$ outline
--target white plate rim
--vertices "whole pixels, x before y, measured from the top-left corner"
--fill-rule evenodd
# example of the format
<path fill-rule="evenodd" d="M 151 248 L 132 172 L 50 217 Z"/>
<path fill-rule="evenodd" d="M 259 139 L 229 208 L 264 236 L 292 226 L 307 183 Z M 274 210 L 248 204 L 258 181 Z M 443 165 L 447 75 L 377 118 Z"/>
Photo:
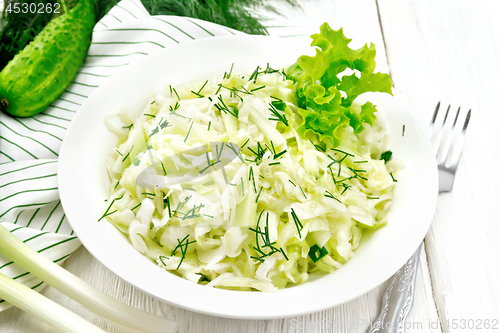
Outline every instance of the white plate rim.
<path fill-rule="evenodd" d="M 76 208 L 75 198 L 72 187 L 75 183 L 72 169 L 75 165 L 73 148 L 75 143 L 79 138 L 78 126 L 89 108 L 94 107 L 96 99 L 103 98 L 112 86 L 130 77 L 131 73 L 136 73 L 163 56 L 179 57 L 182 52 L 187 53 L 195 51 L 206 54 L 216 47 L 226 46 L 238 51 L 246 47 L 249 53 L 251 47 L 265 45 L 269 47 L 273 44 L 291 48 L 295 52 L 299 50 L 304 51 L 303 44 L 299 47 L 289 45 L 296 40 L 256 36 L 223 36 L 183 43 L 168 50 L 162 51 L 143 60 L 116 74 L 89 97 L 71 122 L 61 147 L 58 169 L 58 177 L 61 201 L 71 226 L 87 250 L 97 259 L 117 275 L 146 293 L 176 306 L 202 313 L 224 317 L 250 319 L 269 319 L 289 317 L 320 311 L 339 305 L 356 298 L 377 287 L 393 274 L 411 255 L 423 239 L 431 223 L 437 199 L 437 169 L 434 158 L 430 154 L 430 144 L 409 112 L 405 112 L 405 117 L 407 136 L 413 130 L 427 153 L 423 166 L 427 174 L 425 205 L 422 210 L 411 212 L 418 215 L 423 222 L 413 233 L 407 242 L 396 242 L 400 247 L 390 263 L 385 263 L 383 273 L 374 270 L 371 279 L 358 278 L 352 283 L 361 283 L 362 287 L 338 300 L 325 301 L 320 299 L 312 301 L 305 299 L 298 299 L 300 306 L 287 305 L 295 296 L 282 297 L 285 293 L 280 291 L 275 294 L 238 292 L 207 288 L 176 277 L 176 289 L 189 290 L 188 294 L 179 293 L 174 289 L 155 290 L 152 286 L 159 281 L 146 276 L 150 283 L 141 283 L 140 273 L 130 277 L 131 271 L 119 266 L 124 262 L 116 257 L 106 255 L 106 251 L 112 251 L 112 248 L 101 241 L 92 241 L 94 231 L 89 225 L 81 222 L 81 210 Z M 346 271 L 344 267 L 333 274 L 341 275 Z M 329 292 L 324 289 L 321 298 L 329 297 Z M 290 288 L 290 290 L 307 286 L 307 283 L 302 286 Z M 272 304 L 281 300 L 280 307 Z M 296 296 L 307 294 L 301 291 Z"/>

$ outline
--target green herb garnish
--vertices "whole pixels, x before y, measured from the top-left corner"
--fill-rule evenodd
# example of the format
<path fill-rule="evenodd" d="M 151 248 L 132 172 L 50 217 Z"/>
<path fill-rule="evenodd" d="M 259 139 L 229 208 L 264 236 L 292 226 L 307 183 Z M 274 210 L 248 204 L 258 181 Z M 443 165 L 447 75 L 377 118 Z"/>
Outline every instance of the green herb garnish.
<path fill-rule="evenodd" d="M 300 232 L 303 228 L 303 226 L 300 221 L 298 217 L 293 208 L 291 210 L 291 214 L 296 227 L 299 235 L 299 238 L 301 238 L 301 234 Z"/>
<path fill-rule="evenodd" d="M 339 199 L 334 196 L 330 191 L 326 190 L 324 191 L 327 193 L 323 196 L 330 198 L 331 198 L 339 202 L 340 203 L 342 203 Z"/>
<path fill-rule="evenodd" d="M 178 248 L 179 249 L 181 250 L 181 259 L 176 269 L 178 270 L 180 267 L 182 263 L 185 258 L 186 252 L 187 254 L 187 249 L 188 245 L 189 245 L 196 242 L 196 240 L 192 241 L 188 241 L 189 234 L 187 234 L 181 241 L 178 239 L 177 238 L 178 243 L 176 247 L 174 249 L 171 254 L 173 257 Z"/>
<path fill-rule="evenodd" d="M 131 149 L 129 151 L 126 156 L 122 159 L 122 163 L 123 162 L 127 159 L 127 156 L 128 158 L 131 152 L 134 147 L 134 145 L 132 145 Z"/>
<path fill-rule="evenodd" d="M 393 151 L 386 151 L 381 154 L 381 158 L 379 159 L 384 160 L 384 163 L 387 163 L 390 159 L 393 153 L 391 152 Z"/>
<path fill-rule="evenodd" d="M 189 136 L 194 122 L 192 122 L 186 135 L 183 141 L 186 142 L 186 141 Z"/>
<path fill-rule="evenodd" d="M 315 244 L 316 245 L 311 246 L 309 252 L 309 256 L 312 260 L 315 263 L 328 254 L 328 250 L 324 247 L 320 248 Z"/>
<path fill-rule="evenodd" d="M 270 110 L 274 117 L 275 118 L 269 118 L 269 120 L 271 120 L 281 122 L 287 126 L 289 125 L 288 121 L 284 113 L 282 115 L 280 112 L 273 103 L 275 102 L 272 102 L 268 105 L 270 105 L 269 111 Z"/>

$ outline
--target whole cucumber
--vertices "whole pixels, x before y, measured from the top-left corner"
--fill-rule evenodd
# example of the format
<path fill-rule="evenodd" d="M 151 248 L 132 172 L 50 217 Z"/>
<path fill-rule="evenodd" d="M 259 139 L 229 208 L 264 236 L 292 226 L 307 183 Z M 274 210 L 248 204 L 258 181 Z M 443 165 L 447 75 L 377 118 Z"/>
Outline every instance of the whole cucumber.
<path fill-rule="evenodd" d="M 14 116 L 27 117 L 34 115 L 43 111 L 62 94 L 66 87 L 71 83 L 86 57 L 95 23 L 95 17 L 94 0 L 79 0 L 78 4 L 71 10 L 48 23 L 35 39 L 30 43 L 8 63 L 0 73 L 0 108 Z"/>

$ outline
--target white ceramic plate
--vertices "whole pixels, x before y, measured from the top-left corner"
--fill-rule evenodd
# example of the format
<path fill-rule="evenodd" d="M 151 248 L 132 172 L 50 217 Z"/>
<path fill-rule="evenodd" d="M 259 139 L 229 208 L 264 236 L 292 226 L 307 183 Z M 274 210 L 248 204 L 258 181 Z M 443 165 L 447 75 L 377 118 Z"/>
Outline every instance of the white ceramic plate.
<path fill-rule="evenodd" d="M 410 257 L 425 236 L 433 217 L 438 191 L 437 167 L 428 142 L 414 120 L 398 101 L 386 94 L 374 94 L 372 99 L 385 119 L 393 139 L 390 149 L 394 152 L 394 156 L 403 160 L 405 167 L 399 174 L 388 224 L 365 238 L 353 259 L 336 272 L 275 293 L 229 291 L 197 285 L 165 271 L 134 249 L 120 232 L 106 221 L 97 222 L 102 212 L 103 200 L 108 198 L 110 184 L 105 167 L 105 158 L 114 149 L 115 139 L 103 124 L 103 115 L 125 105 L 133 117 L 141 112 L 150 94 L 163 88 L 165 84 L 185 83 L 220 77 L 234 64 L 234 72 L 252 72 L 257 65 L 264 67 L 269 62 L 274 68 L 293 64 L 299 55 L 312 52 L 307 41 L 250 36 L 212 37 L 183 44 L 154 55 L 116 75 L 89 97 L 71 123 L 61 148 L 58 174 L 61 201 L 70 223 L 83 244 L 91 254 L 117 275 L 141 290 L 159 299 L 180 307 L 207 314 L 225 317 L 263 319 L 286 317 L 315 312 L 336 306 L 365 294 L 385 281 Z M 404 137 L 401 131 L 405 125 Z"/>

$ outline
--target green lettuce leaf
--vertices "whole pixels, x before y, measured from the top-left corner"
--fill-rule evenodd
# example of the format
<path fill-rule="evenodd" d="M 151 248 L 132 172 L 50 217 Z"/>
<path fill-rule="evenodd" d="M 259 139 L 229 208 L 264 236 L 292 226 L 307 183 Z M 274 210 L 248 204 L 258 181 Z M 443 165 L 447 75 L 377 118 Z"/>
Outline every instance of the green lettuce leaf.
<path fill-rule="evenodd" d="M 372 125 L 375 119 L 376 106 L 368 102 L 363 105 L 359 113 L 352 108 L 352 104 L 356 97 L 365 92 L 384 92 L 392 94 L 392 82 L 389 75 L 384 73 L 374 73 L 376 52 L 373 44 L 366 45 L 358 49 L 352 49 L 347 45 L 352 41 L 344 36 L 342 29 L 334 30 L 325 22 L 320 28 L 320 33 L 311 35 L 312 41 L 311 46 L 316 47 L 316 54 L 312 56 L 301 56 L 287 71 L 287 76 L 295 82 L 295 91 L 299 105 L 299 112 L 302 117 L 302 121 L 298 128 L 298 133 L 303 137 L 309 139 L 316 137 L 321 141 L 328 142 L 335 147 L 340 144 L 339 130 L 346 127 L 351 126 L 355 133 L 361 133 L 364 129 L 363 123 Z M 348 69 L 355 73 L 348 75 L 339 75 Z"/>

